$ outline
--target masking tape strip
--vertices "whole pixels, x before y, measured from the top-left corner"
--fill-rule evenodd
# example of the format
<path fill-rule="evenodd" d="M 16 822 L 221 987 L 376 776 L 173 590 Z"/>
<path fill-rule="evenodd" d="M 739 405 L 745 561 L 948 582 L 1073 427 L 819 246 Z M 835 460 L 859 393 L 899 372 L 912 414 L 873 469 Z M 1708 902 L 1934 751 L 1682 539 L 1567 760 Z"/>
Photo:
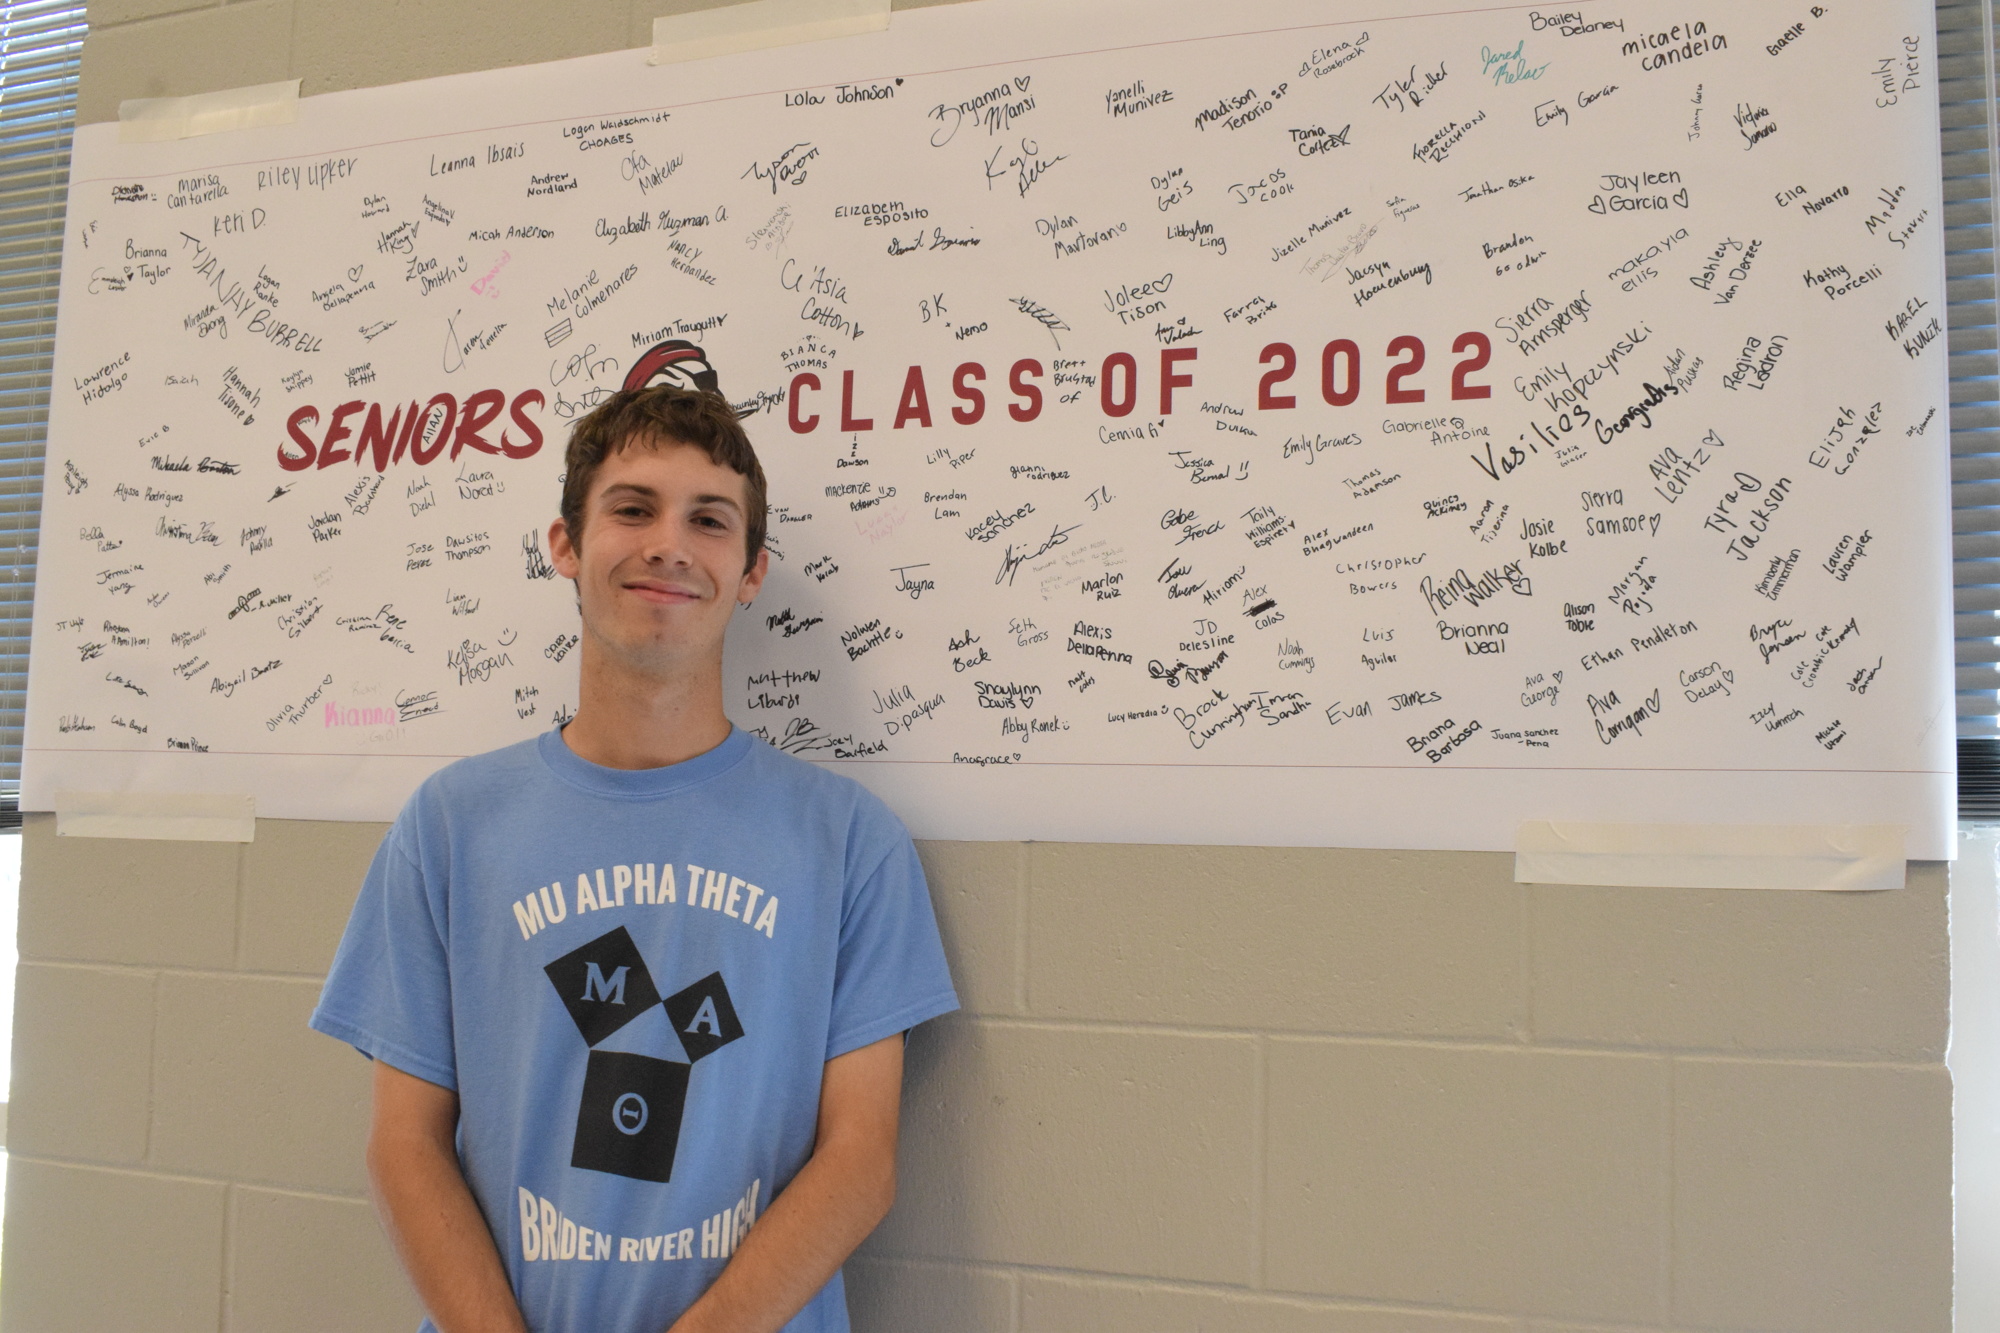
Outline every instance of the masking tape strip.
<path fill-rule="evenodd" d="M 119 139 L 120 143 L 162 142 L 239 129 L 294 123 L 297 119 L 300 78 L 272 83 L 173 98 L 133 99 L 119 103 Z"/>
<path fill-rule="evenodd" d="M 253 842 L 255 833 L 255 799 L 250 794 L 58 791 L 55 796 L 57 836 L 232 842 Z"/>
<path fill-rule="evenodd" d="M 1523 820 L 1517 832 L 1515 882 L 1611 886 L 1836 890 L 1879 890 L 1904 887 L 1906 825 L 1798 825 L 1617 824 Z"/>
<path fill-rule="evenodd" d="M 891 0 L 752 0 L 654 19 L 653 46 L 647 63 L 656 66 L 790 44 L 885 30 L 890 26 Z"/>

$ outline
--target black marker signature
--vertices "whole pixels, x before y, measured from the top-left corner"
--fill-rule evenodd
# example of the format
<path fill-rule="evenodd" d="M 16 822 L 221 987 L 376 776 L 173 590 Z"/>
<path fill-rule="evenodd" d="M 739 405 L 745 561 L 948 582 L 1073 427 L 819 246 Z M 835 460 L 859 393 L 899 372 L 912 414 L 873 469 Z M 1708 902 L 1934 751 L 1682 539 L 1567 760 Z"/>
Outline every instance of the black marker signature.
<path fill-rule="evenodd" d="M 1020 566 L 1029 560 L 1037 558 L 1055 547 L 1066 543 L 1069 534 L 1077 530 L 1080 524 L 1065 528 L 1058 527 L 1053 529 L 1051 537 L 1046 540 L 1035 551 L 1016 554 L 1011 544 L 1005 548 L 1002 564 L 995 580 L 996 585 L 1004 583 L 1011 586 Z"/>

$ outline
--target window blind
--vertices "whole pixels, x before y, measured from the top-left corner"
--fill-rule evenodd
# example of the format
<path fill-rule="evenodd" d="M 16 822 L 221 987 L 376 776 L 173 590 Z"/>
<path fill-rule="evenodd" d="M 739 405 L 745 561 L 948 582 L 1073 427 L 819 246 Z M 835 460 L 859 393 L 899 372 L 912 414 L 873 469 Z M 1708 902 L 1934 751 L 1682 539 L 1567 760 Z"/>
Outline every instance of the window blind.
<path fill-rule="evenodd" d="M 1949 420 L 1952 457 L 1956 700 L 1961 818 L 2000 818 L 2000 353 L 1996 353 L 1996 272 L 1994 257 L 1993 167 L 1996 151 L 1994 31 L 1991 0 L 1938 4 L 1936 11 L 1950 366 Z"/>
<path fill-rule="evenodd" d="M 50 0 L 0 4 L 0 826 L 18 825 L 19 774 L 38 525 L 70 146 L 74 128 L 80 51 L 86 28 L 83 4 Z"/>

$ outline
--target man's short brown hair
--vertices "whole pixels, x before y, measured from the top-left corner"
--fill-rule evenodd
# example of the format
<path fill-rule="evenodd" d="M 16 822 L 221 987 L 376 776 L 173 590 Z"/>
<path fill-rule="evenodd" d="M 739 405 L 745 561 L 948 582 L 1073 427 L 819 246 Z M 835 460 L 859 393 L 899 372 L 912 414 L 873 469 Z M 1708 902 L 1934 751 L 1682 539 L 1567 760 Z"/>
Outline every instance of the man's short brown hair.
<path fill-rule="evenodd" d="M 720 393 L 656 385 L 614 393 L 574 425 L 566 451 L 561 515 L 573 546 L 581 548 L 585 502 L 595 473 L 606 458 L 629 447 L 655 447 L 666 442 L 698 447 L 716 464 L 736 472 L 745 478 L 746 573 L 764 544 L 767 522 L 767 487 L 764 472 L 737 415 Z"/>

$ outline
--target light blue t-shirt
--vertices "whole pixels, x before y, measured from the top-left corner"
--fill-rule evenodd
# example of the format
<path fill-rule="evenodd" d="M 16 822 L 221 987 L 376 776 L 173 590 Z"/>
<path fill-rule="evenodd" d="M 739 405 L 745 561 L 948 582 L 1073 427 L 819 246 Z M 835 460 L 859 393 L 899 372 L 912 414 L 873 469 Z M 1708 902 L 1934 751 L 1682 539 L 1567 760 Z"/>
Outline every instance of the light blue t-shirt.
<path fill-rule="evenodd" d="M 555 732 L 451 765 L 429 778 L 408 802 L 373 861 L 310 1025 L 402 1070 L 460 1094 L 459 1155 L 530 1328 L 540 1333 L 661 1333 L 716 1279 L 741 1236 L 811 1156 L 824 1062 L 957 1008 L 921 867 L 901 822 L 860 785 L 788 756 L 737 729 L 716 749 L 666 769 L 614 770 L 582 761 Z M 844 1333 L 849 1324 L 838 1274 L 785 1328 L 790 1333 Z"/>

